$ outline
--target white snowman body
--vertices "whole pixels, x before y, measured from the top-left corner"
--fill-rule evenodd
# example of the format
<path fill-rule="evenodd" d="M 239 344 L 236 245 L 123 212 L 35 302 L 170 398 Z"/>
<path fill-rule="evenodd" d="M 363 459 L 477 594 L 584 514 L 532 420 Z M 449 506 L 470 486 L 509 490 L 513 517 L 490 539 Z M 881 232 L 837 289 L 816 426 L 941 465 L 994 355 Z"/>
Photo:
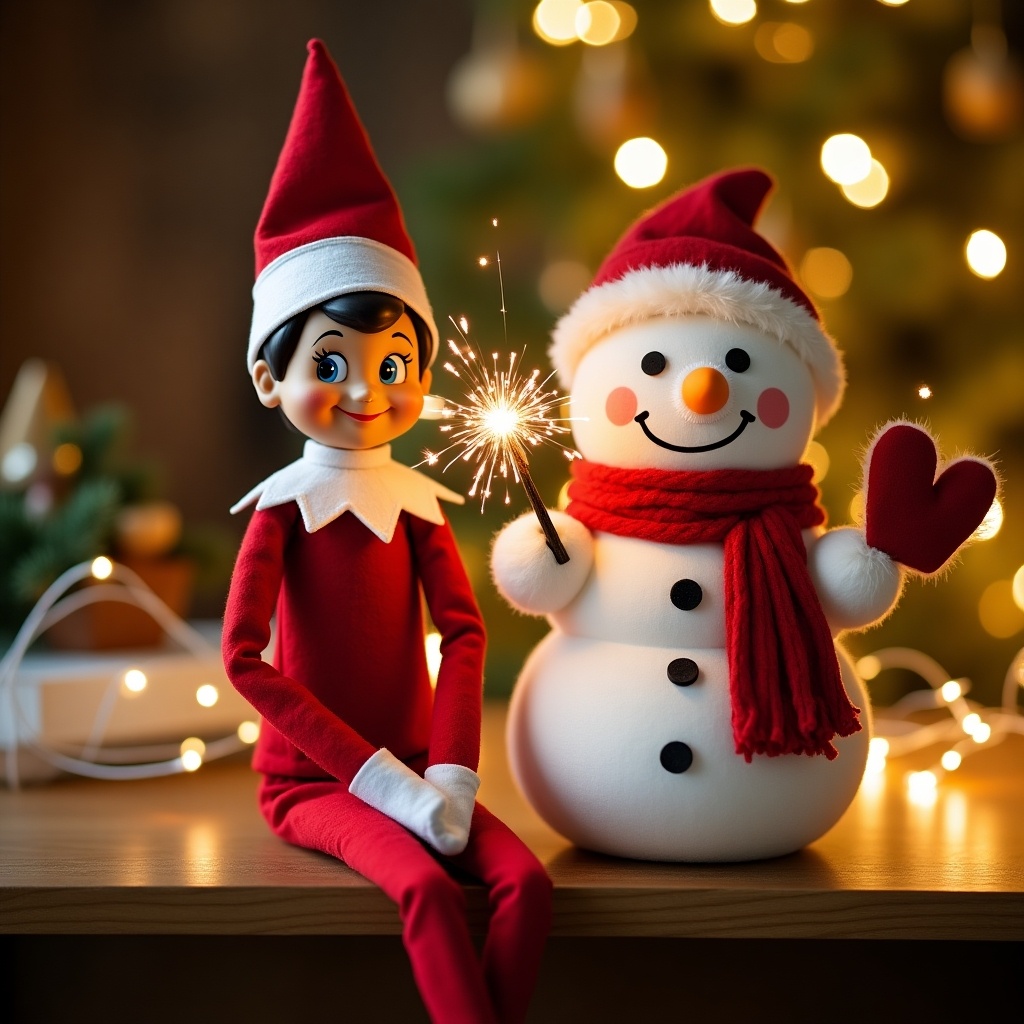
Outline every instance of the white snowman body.
<path fill-rule="evenodd" d="M 508 743 L 512 772 L 527 799 L 551 827 L 581 847 L 625 857 L 674 861 L 734 861 L 782 855 L 814 841 L 838 820 L 856 793 L 866 761 L 869 738 L 868 697 L 843 652 L 838 651 L 844 685 L 851 702 L 862 711 L 860 732 L 834 740 L 838 757 L 795 755 L 742 757 L 735 752 L 724 612 L 723 545 L 673 544 L 588 530 L 574 518 L 555 512 L 555 522 L 572 557 L 564 567 L 555 564 L 531 515 L 509 524 L 496 540 L 492 561 L 496 585 L 520 611 L 547 614 L 553 630 L 531 654 L 516 685 L 510 709 Z M 612 331 L 584 352 L 576 372 L 571 398 L 576 445 L 586 460 L 618 468 L 675 470 L 778 469 L 798 464 L 815 427 L 815 395 L 810 371 L 791 348 L 753 327 L 700 315 L 652 317 Z M 833 632 L 865 625 L 883 616 L 899 596 L 900 570 L 884 556 L 867 548 L 858 530 L 803 533 L 811 573 Z"/>

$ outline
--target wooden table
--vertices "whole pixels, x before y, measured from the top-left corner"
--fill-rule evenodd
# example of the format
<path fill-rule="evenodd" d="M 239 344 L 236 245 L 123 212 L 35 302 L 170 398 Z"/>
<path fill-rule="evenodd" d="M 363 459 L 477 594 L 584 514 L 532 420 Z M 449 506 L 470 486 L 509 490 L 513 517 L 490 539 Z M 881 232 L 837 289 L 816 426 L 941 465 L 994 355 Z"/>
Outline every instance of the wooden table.
<path fill-rule="evenodd" d="M 621 861 L 575 849 L 545 826 L 517 795 L 507 771 L 503 739 L 504 706 L 486 710 L 480 799 L 512 825 L 544 861 L 556 886 L 553 936 L 531 1020 L 620 1020 L 625 1008 L 711 1010 L 721 1020 L 735 1019 L 842 1020 L 846 1011 L 878 1012 L 881 1002 L 846 992 L 822 1015 L 822 1000 L 870 962 L 889 964 L 889 976 L 871 981 L 895 1013 L 905 972 L 910 1008 L 922 1009 L 925 988 L 936 995 L 932 1012 L 957 1011 L 957 993 L 935 986 L 936 971 L 999 970 L 991 960 L 1011 956 L 1024 962 L 1024 811 L 1024 739 L 1016 737 L 974 757 L 943 782 L 930 806 L 908 801 L 901 774 L 928 762 L 906 760 L 866 785 L 836 828 L 807 849 L 789 857 L 743 865 L 671 865 Z M 401 953 L 397 912 L 378 890 L 331 858 L 287 846 L 268 832 L 254 805 L 255 778 L 243 760 L 209 764 L 196 774 L 120 785 L 68 778 L 19 792 L 0 791 L 0 929 L 19 957 L 22 997 L 48 999 L 48 964 L 80 965 L 80 992 L 112 956 L 138 973 L 168 960 L 198 976 L 213 962 L 242 969 L 256 986 L 235 990 L 254 994 L 244 1019 L 282 1019 L 259 981 L 271 976 L 279 983 L 296 965 L 324 962 L 327 1006 L 343 962 L 349 998 L 354 978 L 366 983 L 368 1020 L 422 1020 Z M 466 891 L 474 928 L 482 934 L 487 916 L 482 890 L 470 885 Z M 384 1004 L 377 995 L 380 977 L 388 979 Z M 147 1020 L 163 1019 L 152 1006 Z M 913 976 L 924 969 L 933 981 Z"/>

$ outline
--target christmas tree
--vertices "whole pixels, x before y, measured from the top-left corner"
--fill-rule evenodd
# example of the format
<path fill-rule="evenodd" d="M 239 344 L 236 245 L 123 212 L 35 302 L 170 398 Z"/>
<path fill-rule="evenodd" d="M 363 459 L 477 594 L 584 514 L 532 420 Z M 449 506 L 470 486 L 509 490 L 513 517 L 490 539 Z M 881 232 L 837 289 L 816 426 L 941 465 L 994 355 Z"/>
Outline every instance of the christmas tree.
<path fill-rule="evenodd" d="M 759 227 L 787 256 L 845 354 L 850 384 L 843 407 L 809 452 L 833 525 L 856 519 L 862 450 L 877 426 L 898 416 L 929 423 L 951 456 L 968 449 L 996 457 L 1003 479 L 1002 497 L 975 542 L 939 586 L 914 585 L 891 620 L 848 643 L 855 655 L 892 645 L 922 648 L 956 675 L 972 678 L 974 698 L 995 704 L 1024 627 L 1024 533 L 1019 513 L 1024 452 L 1024 326 L 1019 307 L 1020 254 L 1024 247 L 1024 89 L 1019 60 L 1024 27 L 1021 5 L 944 0 L 927 3 L 720 0 L 629 4 L 549 0 L 530 6 L 498 1 L 479 4 L 474 43 L 448 82 L 451 111 L 473 134 L 472 143 L 397 182 L 412 232 L 431 253 L 423 268 L 438 318 L 465 315 L 482 351 L 525 348 L 524 366 L 546 368 L 550 326 L 582 289 L 619 234 L 638 214 L 681 187 L 724 167 L 758 164 L 771 172 L 779 185 Z M 528 506 L 520 491 L 506 507 L 502 489 L 481 512 L 471 503 L 454 515 L 490 627 L 489 694 L 509 691 L 525 654 L 547 627 L 509 613 L 487 582 L 486 553 L 492 532 Z M 530 467 L 548 505 L 555 505 L 568 473 L 564 458 L 538 450 Z M 873 682 L 875 700 L 886 704 L 914 681 L 886 675 Z M 434 389 L 457 397 L 458 382 L 439 371 Z M 416 461 L 426 430 L 399 455 Z M 500 252 L 504 291 L 497 280 L 494 253 Z"/>

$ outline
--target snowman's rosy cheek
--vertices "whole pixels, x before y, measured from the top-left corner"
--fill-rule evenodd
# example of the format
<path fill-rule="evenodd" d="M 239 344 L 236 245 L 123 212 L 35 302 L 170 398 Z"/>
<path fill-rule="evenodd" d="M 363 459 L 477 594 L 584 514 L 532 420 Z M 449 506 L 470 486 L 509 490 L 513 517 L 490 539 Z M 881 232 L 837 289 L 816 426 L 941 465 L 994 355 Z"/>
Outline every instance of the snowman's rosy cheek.
<path fill-rule="evenodd" d="M 616 427 L 625 425 L 633 420 L 637 412 L 638 402 L 636 395 L 632 390 L 626 387 L 620 387 L 613 390 L 606 399 L 606 416 Z"/>
<path fill-rule="evenodd" d="M 771 429 L 777 429 L 781 427 L 787 422 L 790 412 L 789 400 L 784 392 L 776 388 L 769 388 L 762 392 L 758 399 L 757 406 L 757 414 L 760 421 L 767 427 Z"/>

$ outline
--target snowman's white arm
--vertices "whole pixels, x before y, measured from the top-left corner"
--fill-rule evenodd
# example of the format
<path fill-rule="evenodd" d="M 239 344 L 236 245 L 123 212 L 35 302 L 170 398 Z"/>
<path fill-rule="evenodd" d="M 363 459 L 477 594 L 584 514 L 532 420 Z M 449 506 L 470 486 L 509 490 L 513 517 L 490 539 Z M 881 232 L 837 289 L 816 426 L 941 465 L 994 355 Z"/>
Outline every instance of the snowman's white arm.
<path fill-rule="evenodd" d="M 567 606 L 580 592 L 589 574 L 593 561 L 593 539 L 589 530 L 577 520 L 560 511 L 549 511 L 553 523 L 570 557 L 568 562 L 560 565 L 555 561 L 536 516 L 531 512 L 507 524 L 496 537 L 491 551 L 491 570 L 496 587 L 505 599 L 516 609 L 527 614 L 540 615 L 556 612 Z"/>
<path fill-rule="evenodd" d="M 884 553 L 867 545 L 863 531 L 852 526 L 832 530 L 808 543 L 808 565 L 827 619 L 834 632 L 863 629 L 883 619 L 896 604 L 902 589 L 904 573 L 900 566 Z"/>

